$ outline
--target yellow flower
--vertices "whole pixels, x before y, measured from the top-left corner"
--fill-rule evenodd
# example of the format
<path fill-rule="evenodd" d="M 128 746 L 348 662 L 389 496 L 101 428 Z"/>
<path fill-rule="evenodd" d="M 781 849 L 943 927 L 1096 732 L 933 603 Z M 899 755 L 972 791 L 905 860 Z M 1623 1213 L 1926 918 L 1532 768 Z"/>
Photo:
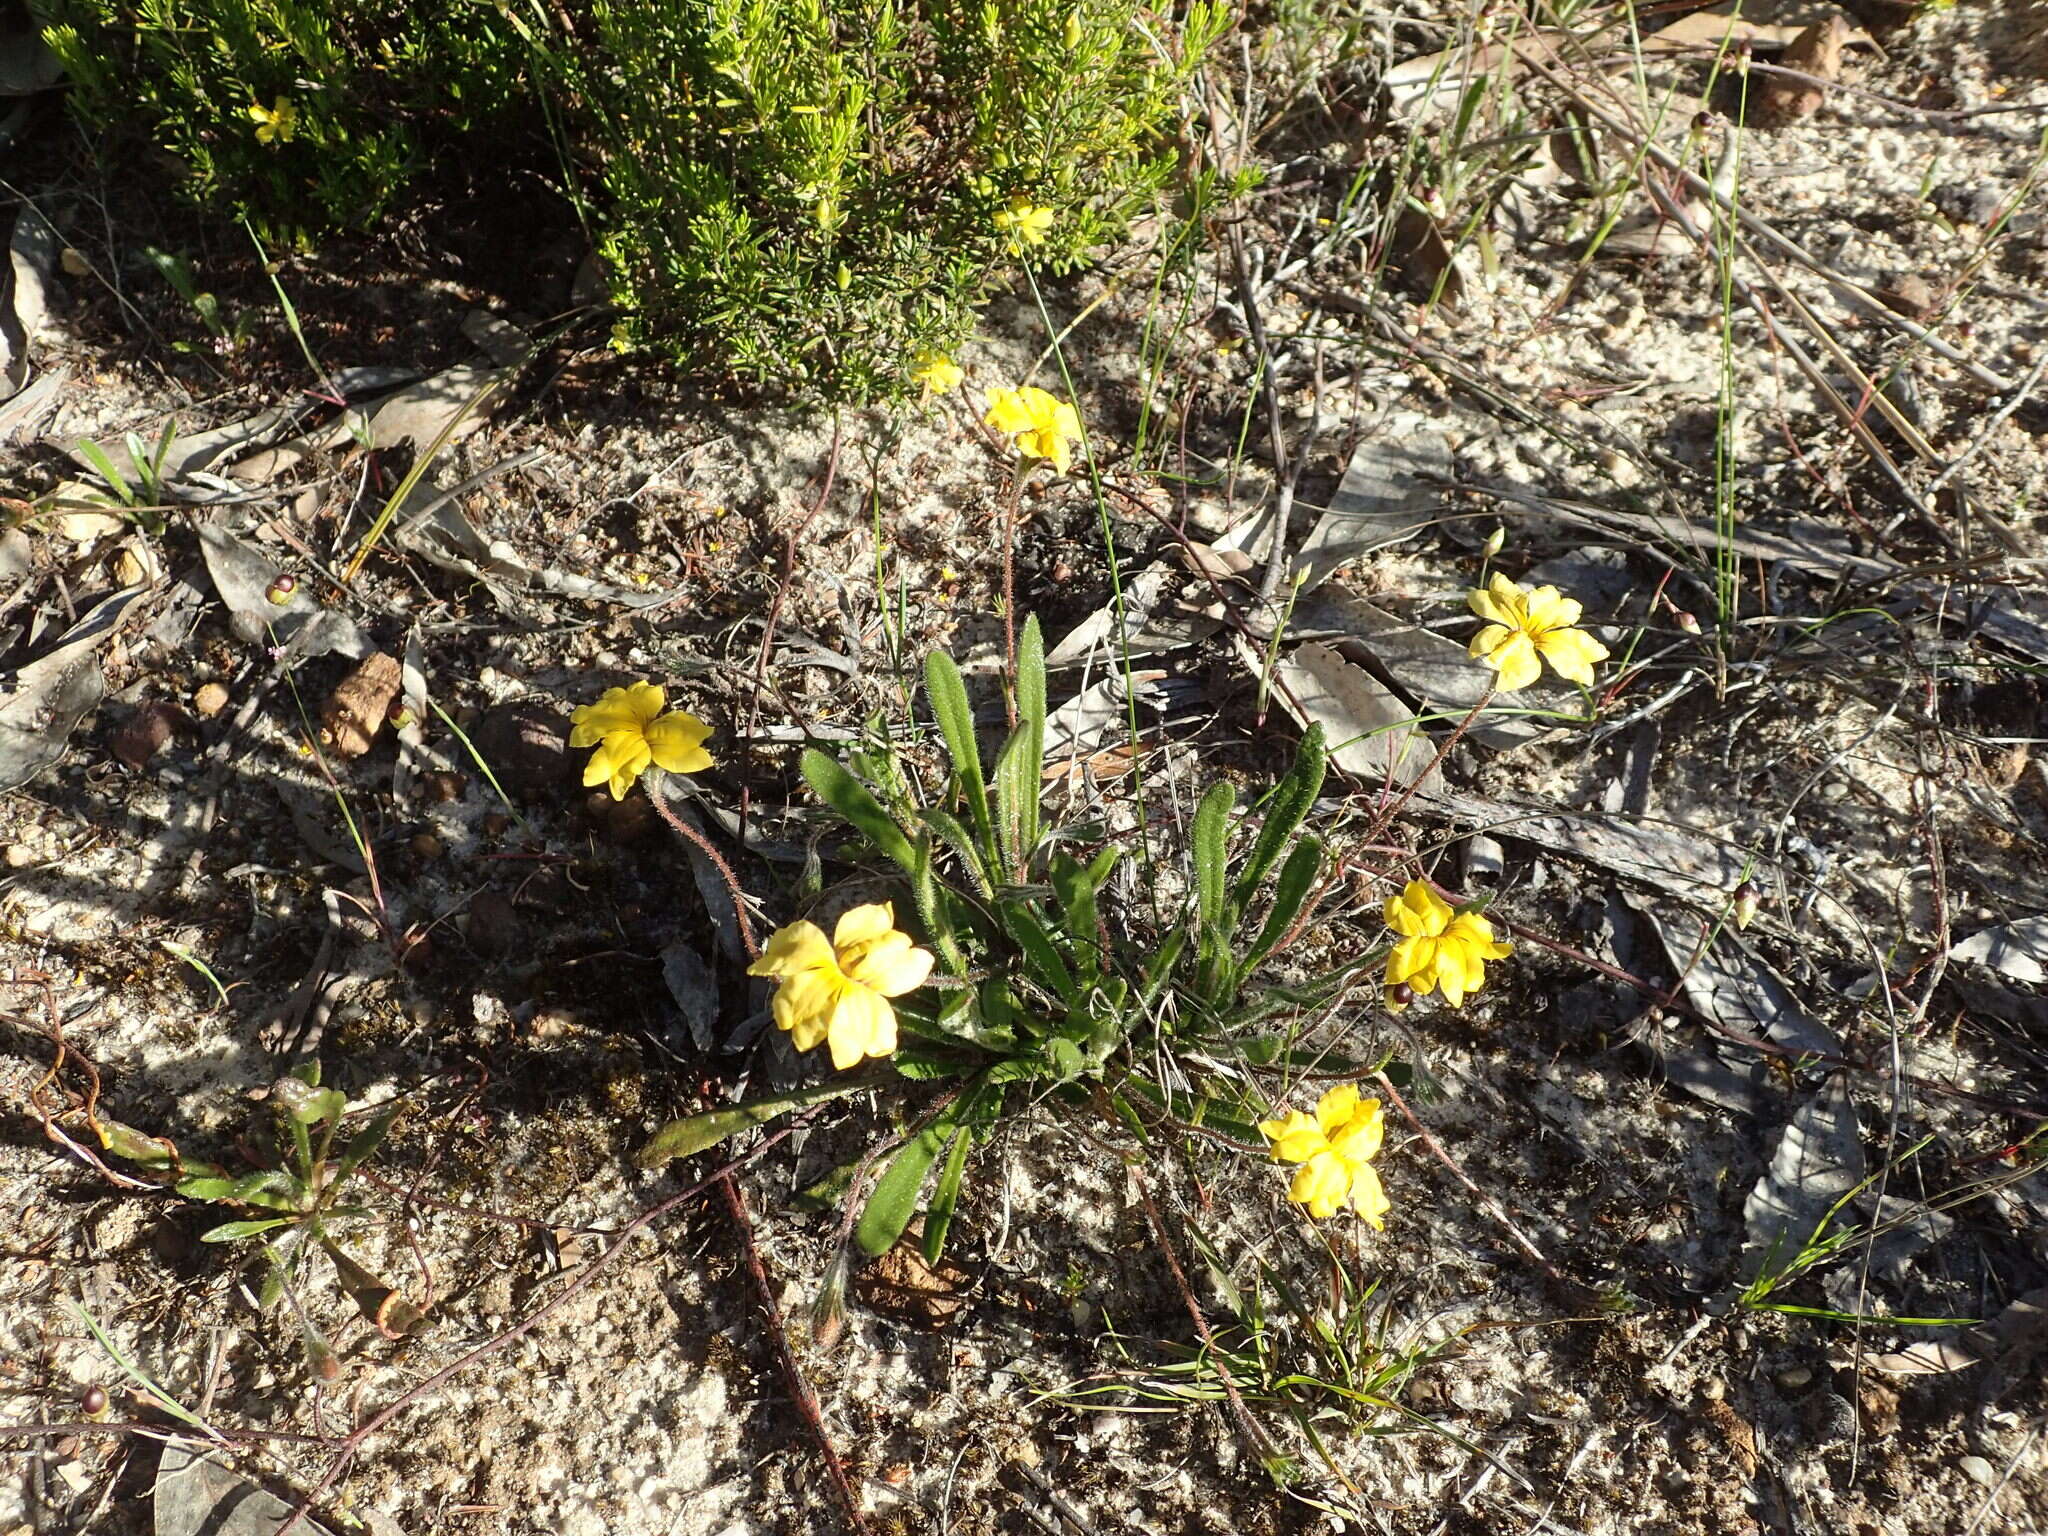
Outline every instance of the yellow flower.
<path fill-rule="evenodd" d="M 776 931 L 748 974 L 780 979 L 771 1004 L 776 1026 L 790 1033 L 796 1049 L 809 1050 L 828 1040 L 834 1068 L 844 1070 L 868 1058 L 891 1055 L 897 1044 L 897 1020 L 889 1000 L 925 983 L 935 958 L 895 928 L 891 904 L 854 906 L 839 918 L 830 942 L 817 925 L 803 920 Z"/>
<path fill-rule="evenodd" d="M 1021 254 L 1024 248 L 1040 245 L 1046 240 L 1055 217 L 1054 210 L 1048 207 L 1031 203 L 1029 199 L 1020 194 L 1013 197 L 1005 208 L 1000 209 L 992 216 L 995 227 L 1007 236 L 1012 253 Z"/>
<path fill-rule="evenodd" d="M 279 95 L 271 108 L 265 108 L 259 103 L 252 103 L 247 109 L 248 118 L 257 124 L 255 135 L 259 143 L 288 142 L 295 136 L 297 109 L 289 100 Z"/>
<path fill-rule="evenodd" d="M 1371 1160 L 1380 1150 L 1384 1133 L 1383 1107 L 1378 1099 L 1361 1100 L 1357 1086 L 1345 1083 L 1324 1092 L 1313 1115 L 1291 1110 L 1283 1118 L 1259 1123 L 1270 1144 L 1275 1161 L 1300 1165 L 1290 1184 L 1288 1200 L 1305 1205 L 1313 1217 L 1326 1220 L 1347 1205 L 1374 1228 L 1381 1228 L 1390 1205 Z"/>
<path fill-rule="evenodd" d="M 571 748 L 596 747 L 582 778 L 586 787 L 608 783 L 614 799 L 623 799 L 636 780 L 652 765 L 673 773 L 695 773 L 711 766 L 713 760 L 702 744 L 713 728 L 681 710 L 664 713 L 664 690 L 645 681 L 609 689 L 598 701 L 572 712 Z"/>
<path fill-rule="evenodd" d="M 942 394 L 957 388 L 964 379 L 964 372 L 947 355 L 929 351 L 919 353 L 910 376 L 912 382 L 921 385 L 927 395 Z"/>
<path fill-rule="evenodd" d="M 1477 913 L 1458 913 L 1421 881 L 1410 881 L 1400 896 L 1387 898 L 1384 909 L 1385 920 L 1402 937 L 1389 954 L 1385 979 L 1388 987 L 1404 985 L 1424 996 L 1440 987 L 1447 1002 L 1460 1007 L 1466 995 L 1477 991 L 1484 983 L 1484 961 L 1503 959 L 1510 953 L 1509 945 L 1495 941 L 1489 920 Z"/>
<path fill-rule="evenodd" d="M 1026 386 L 1016 389 L 999 388 L 990 392 L 990 405 L 984 423 L 1010 437 L 1021 454 L 1029 458 L 1049 460 L 1063 474 L 1070 461 L 1072 444 L 1079 442 L 1083 433 L 1075 407 L 1034 386 Z"/>
<path fill-rule="evenodd" d="M 1610 655 L 1604 644 L 1577 628 L 1583 608 L 1577 600 L 1562 596 L 1554 586 L 1525 589 L 1503 574 L 1494 574 L 1486 588 L 1468 590 L 1468 606 L 1487 623 L 1470 642 L 1469 654 L 1499 672 L 1498 690 L 1508 693 L 1536 683 L 1541 672 L 1540 655 L 1560 676 L 1590 689 L 1594 682 L 1593 665 Z"/>

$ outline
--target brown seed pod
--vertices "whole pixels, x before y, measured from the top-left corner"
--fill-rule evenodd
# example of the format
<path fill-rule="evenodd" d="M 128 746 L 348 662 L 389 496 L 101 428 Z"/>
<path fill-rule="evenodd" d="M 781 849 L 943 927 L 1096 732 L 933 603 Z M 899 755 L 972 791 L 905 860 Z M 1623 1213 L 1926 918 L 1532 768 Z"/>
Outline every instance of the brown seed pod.
<path fill-rule="evenodd" d="M 339 756 L 349 758 L 360 757 L 369 750 L 386 719 L 403 683 L 399 662 L 383 652 L 372 652 L 337 686 L 324 705 L 322 739 Z"/>

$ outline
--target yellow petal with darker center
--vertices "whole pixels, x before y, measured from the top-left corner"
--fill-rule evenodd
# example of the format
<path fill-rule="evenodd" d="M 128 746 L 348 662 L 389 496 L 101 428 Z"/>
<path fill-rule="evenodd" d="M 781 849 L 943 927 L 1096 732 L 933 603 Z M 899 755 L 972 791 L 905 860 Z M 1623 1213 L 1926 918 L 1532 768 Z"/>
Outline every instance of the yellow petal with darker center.
<path fill-rule="evenodd" d="M 1316 1121 L 1325 1136 L 1333 1138 L 1351 1119 L 1358 1109 L 1359 1091 L 1355 1084 L 1346 1083 L 1331 1088 L 1322 1095 L 1316 1110 Z"/>

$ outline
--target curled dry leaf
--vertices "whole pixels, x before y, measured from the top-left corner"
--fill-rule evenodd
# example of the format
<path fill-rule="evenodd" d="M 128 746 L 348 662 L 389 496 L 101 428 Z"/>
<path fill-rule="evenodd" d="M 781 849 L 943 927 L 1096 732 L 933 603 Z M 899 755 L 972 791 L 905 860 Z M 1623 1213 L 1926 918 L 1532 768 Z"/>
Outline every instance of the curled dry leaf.
<path fill-rule="evenodd" d="M 378 650 L 365 657 L 337 686 L 322 708 L 322 741 L 338 755 L 347 758 L 360 757 L 370 749 L 401 689 L 402 669 L 396 659 Z"/>
<path fill-rule="evenodd" d="M 1781 62 L 1784 69 L 1797 72 L 1806 78 L 1774 73 L 1763 78 L 1754 117 L 1764 127 L 1783 126 L 1812 116 L 1825 101 L 1826 86 L 1840 77 L 1843 51 L 1850 37 L 1850 26 L 1842 16 L 1836 13 L 1807 27 L 1786 49 Z"/>

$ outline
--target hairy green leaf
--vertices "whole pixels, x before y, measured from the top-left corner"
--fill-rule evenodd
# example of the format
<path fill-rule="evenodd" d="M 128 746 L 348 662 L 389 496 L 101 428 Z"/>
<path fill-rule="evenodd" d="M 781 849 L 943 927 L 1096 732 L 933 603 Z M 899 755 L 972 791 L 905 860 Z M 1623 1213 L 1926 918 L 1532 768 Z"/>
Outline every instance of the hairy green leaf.
<path fill-rule="evenodd" d="M 801 772 L 815 794 L 907 873 L 916 874 L 916 859 L 909 840 L 869 789 L 839 762 L 816 749 L 806 749 L 801 758 Z"/>
<path fill-rule="evenodd" d="M 1267 803 L 1265 820 L 1251 854 L 1240 871 L 1232 893 L 1232 903 L 1239 914 L 1287 848 L 1313 806 L 1324 779 L 1327 766 L 1327 751 L 1322 726 L 1316 723 L 1305 732 L 1289 772 L 1275 788 Z"/>
<path fill-rule="evenodd" d="M 1240 977 L 1250 974 L 1271 953 L 1295 922 L 1321 874 L 1324 848 L 1314 836 L 1303 836 L 1297 840 L 1282 866 L 1276 885 L 1273 905 L 1257 938 L 1246 954 L 1239 969 Z"/>
<path fill-rule="evenodd" d="M 934 715 L 951 755 L 953 771 L 963 793 L 978 837 L 986 844 L 994 835 L 976 732 L 966 688 L 957 666 L 948 654 L 935 650 L 926 659 L 926 690 Z"/>
<path fill-rule="evenodd" d="M 1204 795 L 1193 820 L 1191 849 L 1195 874 L 1198 917 L 1205 932 L 1222 925 L 1226 895 L 1225 874 L 1229 820 L 1236 803 L 1236 791 L 1226 781 L 1215 785 Z"/>

